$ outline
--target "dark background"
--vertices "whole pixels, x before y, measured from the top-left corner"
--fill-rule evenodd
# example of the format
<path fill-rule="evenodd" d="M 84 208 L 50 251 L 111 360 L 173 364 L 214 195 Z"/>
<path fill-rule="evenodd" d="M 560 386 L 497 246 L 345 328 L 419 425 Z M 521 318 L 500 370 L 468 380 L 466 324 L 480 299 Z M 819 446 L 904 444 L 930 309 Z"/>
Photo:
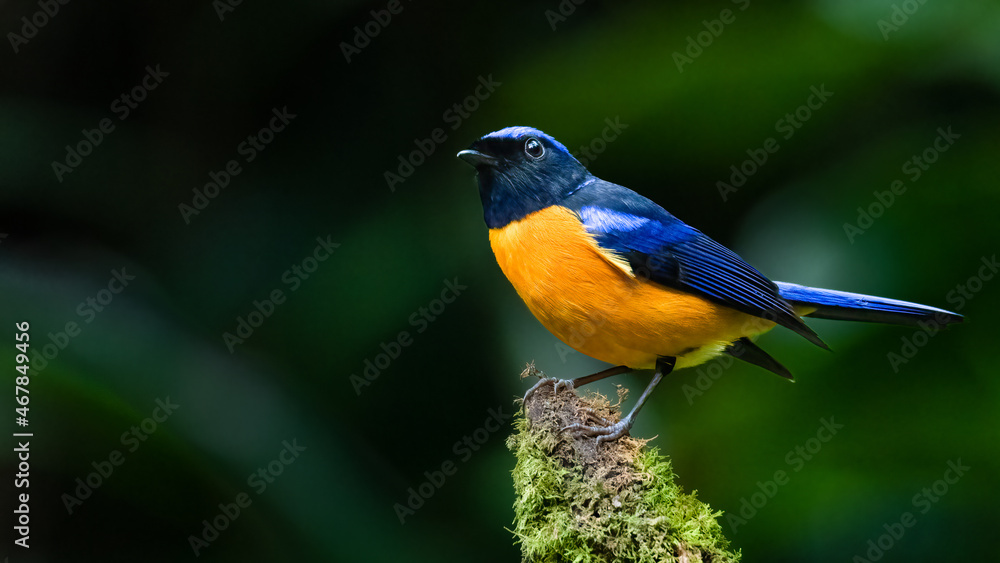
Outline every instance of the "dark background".
<path fill-rule="evenodd" d="M 216 3 L 90 3 L 74 0 L 49 18 L 37 2 L 0 1 L 0 195 L 0 372 L 14 394 L 14 322 L 31 321 L 30 425 L 15 426 L 14 399 L 7 398 L 6 429 L 30 432 L 30 550 L 13 545 L 16 457 L 12 436 L 4 442 L 4 554 L 12 561 L 176 561 L 196 558 L 188 540 L 238 498 L 251 500 L 199 556 L 221 561 L 513 561 L 520 557 L 511 535 L 513 458 L 503 445 L 510 426 L 489 433 L 491 409 L 505 419 L 528 384 L 516 377 L 530 359 L 551 376 L 574 377 L 605 367 L 562 346 L 531 317 L 497 267 L 488 243 L 473 171 L 453 155 L 479 136 L 508 125 L 538 126 L 571 147 L 602 149 L 587 165 L 595 174 L 639 191 L 728 246 L 775 279 L 895 297 L 960 311 L 968 321 L 934 336 L 898 327 L 810 321 L 835 352 L 827 353 L 782 329 L 758 341 L 798 376 L 793 385 L 752 366 L 715 364 L 677 372 L 663 383 L 634 429 L 671 456 L 682 485 L 727 514 L 752 514 L 736 531 L 724 516 L 723 529 L 747 561 L 850 561 L 909 511 L 916 520 L 900 539 L 883 538 L 883 561 L 986 560 L 996 549 L 988 532 L 996 513 L 998 398 L 995 321 L 1000 284 L 985 264 L 1000 250 L 997 177 L 1000 119 L 1000 6 L 994 2 L 601 2 L 569 3 L 536 3 L 407 2 L 348 63 L 344 48 L 386 3 L 244 2 L 219 16 Z M 457 468 L 402 524 L 394 507 L 449 461 Z M 717 186 L 771 137 L 779 145 L 737 191 L 721 196 Z M 284 298 L 242 343 L 228 347 L 223 338 L 277 289 Z M 239 147 L 284 108 L 295 116 L 250 163 Z M 439 127 L 445 139 L 391 191 L 385 177 Z M 232 159 L 241 170 L 196 216 L 180 212 Z M 934 145 L 940 127 L 960 135 L 915 181 L 905 163 Z M 69 514 L 64 501 L 116 451 L 122 462 Z M 141 84 L 149 66 L 167 73 L 123 119 L 119 98 Z M 180 406 L 137 444 L 120 437 L 157 412 L 157 399 Z M 753 515 L 744 505 L 776 474 L 789 476 Z M 247 477 L 268 465 L 281 472 L 259 495 Z M 636 373 L 597 387 L 608 393 L 620 382 L 637 394 L 649 376 Z M 319 236 L 340 245 L 327 260 L 310 263 Z M 27 36 L 22 17 L 46 22 L 15 50 L 10 33 Z M 955 483 L 933 487 L 958 460 L 969 469 Z M 789 139 L 778 121 L 797 110 L 805 117 Z M 844 426 L 826 443 L 814 440 L 825 419 Z M 88 150 L 86 140 L 106 117 L 115 127 Z M 819 108 L 804 109 L 813 87 L 833 93 Z M 450 304 L 437 303 L 448 281 L 466 287 Z M 106 290 L 121 269 L 135 278 L 118 294 Z M 897 180 L 905 187 L 887 208 L 877 198 Z M 859 206 L 877 216 L 849 237 L 844 224 L 859 225 Z M 291 441 L 306 449 L 285 466 L 279 454 Z M 378 376 L 357 387 L 368 361 L 382 363 Z M 291 290 L 293 265 L 317 267 Z M 626 125 L 610 143 L 601 138 L 608 120 Z M 471 108 L 460 120 L 446 110 L 463 101 Z M 500 84 L 475 99 L 480 79 Z M 78 164 L 58 175 L 53 162 Z M 66 153 L 83 142 L 80 162 Z M 403 330 L 409 346 L 391 346 Z"/>

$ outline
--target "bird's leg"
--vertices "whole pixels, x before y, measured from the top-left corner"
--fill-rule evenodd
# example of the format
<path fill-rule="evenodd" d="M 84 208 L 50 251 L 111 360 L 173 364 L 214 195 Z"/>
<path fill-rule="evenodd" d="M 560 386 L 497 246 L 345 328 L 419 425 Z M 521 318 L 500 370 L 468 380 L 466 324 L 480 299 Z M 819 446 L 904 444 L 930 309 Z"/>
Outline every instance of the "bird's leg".
<path fill-rule="evenodd" d="M 620 365 L 600 371 L 596 373 L 571 380 L 550 378 L 542 378 L 532 387 L 525 394 L 521 402 L 526 401 L 536 390 L 544 384 L 551 382 L 553 386 L 554 393 L 558 393 L 561 388 L 565 388 L 572 390 L 580 386 L 612 376 L 633 371 L 625 365 Z"/>
<path fill-rule="evenodd" d="M 579 377 L 571 381 L 565 380 L 556 383 L 555 391 L 557 392 L 561 384 L 572 390 L 577 387 L 616 375 L 633 371 L 632 369 L 624 365 L 620 365 L 586 376 Z M 611 424 L 607 420 L 600 416 L 590 407 L 585 407 L 588 412 L 596 419 L 605 425 Z"/>
<path fill-rule="evenodd" d="M 623 365 L 619 365 L 590 375 L 577 378 L 569 382 L 571 388 L 581 387 L 580 386 L 616 375 L 633 371 L 631 368 Z"/>
<path fill-rule="evenodd" d="M 615 440 L 628 433 L 634 422 L 637 414 L 660 381 L 664 374 L 670 374 L 677 359 L 673 357 L 664 357 L 657 360 L 653 378 L 627 416 L 615 424 L 607 426 L 587 426 L 579 422 L 565 427 L 563 431 L 579 431 L 588 436 L 596 436 L 598 442 Z"/>

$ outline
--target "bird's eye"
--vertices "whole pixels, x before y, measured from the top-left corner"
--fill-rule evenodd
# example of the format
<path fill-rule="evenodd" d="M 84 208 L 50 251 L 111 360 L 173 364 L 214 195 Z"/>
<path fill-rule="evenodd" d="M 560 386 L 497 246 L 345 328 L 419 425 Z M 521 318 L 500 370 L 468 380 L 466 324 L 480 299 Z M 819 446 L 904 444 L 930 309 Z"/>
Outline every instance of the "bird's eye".
<path fill-rule="evenodd" d="M 524 150 L 527 155 L 533 159 L 540 159 L 544 154 L 544 148 L 541 142 L 537 138 L 531 137 L 525 142 Z"/>

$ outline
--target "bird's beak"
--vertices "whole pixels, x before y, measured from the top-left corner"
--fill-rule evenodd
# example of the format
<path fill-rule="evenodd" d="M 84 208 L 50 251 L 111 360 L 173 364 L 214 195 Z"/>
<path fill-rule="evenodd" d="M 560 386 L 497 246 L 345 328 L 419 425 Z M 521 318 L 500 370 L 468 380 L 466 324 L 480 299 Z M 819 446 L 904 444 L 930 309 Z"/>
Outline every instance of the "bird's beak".
<path fill-rule="evenodd" d="M 496 158 L 475 150 L 468 149 L 460 151 L 456 156 L 460 158 L 477 169 L 481 166 L 495 166 L 498 161 Z"/>

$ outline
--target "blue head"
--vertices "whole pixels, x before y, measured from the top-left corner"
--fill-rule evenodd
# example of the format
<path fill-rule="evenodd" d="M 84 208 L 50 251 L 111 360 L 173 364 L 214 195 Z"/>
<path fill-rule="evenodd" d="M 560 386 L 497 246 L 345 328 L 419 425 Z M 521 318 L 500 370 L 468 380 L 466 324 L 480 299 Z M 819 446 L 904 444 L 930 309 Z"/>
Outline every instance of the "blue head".
<path fill-rule="evenodd" d="M 476 168 L 478 173 L 479 189 L 484 209 L 484 218 L 489 228 L 500 228 L 529 214 L 557 203 L 578 188 L 591 174 L 572 156 L 565 146 L 541 131 L 530 127 L 508 127 L 484 136 L 473 143 L 469 149 L 459 152 L 458 156 Z"/>

